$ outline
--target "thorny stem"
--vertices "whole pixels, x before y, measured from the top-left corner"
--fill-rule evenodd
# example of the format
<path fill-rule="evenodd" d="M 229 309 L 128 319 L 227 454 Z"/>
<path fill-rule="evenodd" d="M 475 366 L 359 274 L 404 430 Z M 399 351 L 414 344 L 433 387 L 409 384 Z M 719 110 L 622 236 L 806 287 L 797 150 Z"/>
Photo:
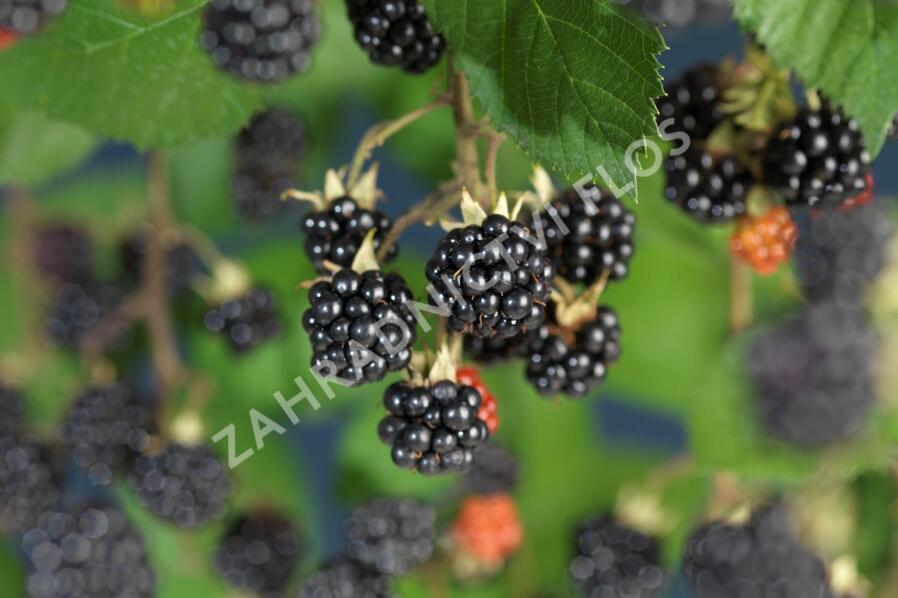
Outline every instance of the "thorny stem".
<path fill-rule="evenodd" d="M 751 324 L 753 316 L 752 275 L 750 268 L 736 256 L 731 254 L 730 259 L 730 331 L 733 335 L 743 331 Z"/>
<path fill-rule="evenodd" d="M 455 70 L 450 65 L 450 84 L 453 113 L 457 132 L 455 169 L 458 180 L 488 212 L 491 206 L 487 204 L 489 198 L 484 196 L 481 189 L 482 185 L 479 170 L 479 159 L 476 141 L 478 133 L 478 124 L 475 120 L 469 90 L 468 82 L 463 73 Z"/>
<path fill-rule="evenodd" d="M 378 262 L 382 263 L 392 247 L 398 240 L 402 232 L 414 223 L 422 221 L 434 216 L 441 214 L 460 201 L 460 190 L 457 185 L 452 184 L 442 187 L 430 195 L 424 200 L 419 202 L 395 222 L 379 247 L 377 254 Z"/>

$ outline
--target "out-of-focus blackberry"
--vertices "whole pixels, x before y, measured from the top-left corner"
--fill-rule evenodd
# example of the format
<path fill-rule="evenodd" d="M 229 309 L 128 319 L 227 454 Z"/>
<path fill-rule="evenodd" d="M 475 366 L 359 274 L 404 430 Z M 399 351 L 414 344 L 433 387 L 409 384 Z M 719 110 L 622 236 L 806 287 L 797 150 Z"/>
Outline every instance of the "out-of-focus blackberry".
<path fill-rule="evenodd" d="M 27 580 L 28 595 L 32 598 L 110 598 L 114 597 L 149 598 L 155 597 L 156 575 L 149 561 L 143 540 L 138 532 L 118 509 L 111 507 L 98 507 L 93 506 L 64 512 L 49 512 L 42 517 L 38 525 L 24 534 L 22 542 L 23 551 L 31 571 Z"/>
<path fill-rule="evenodd" d="M 572 188 L 553 200 L 547 210 L 554 210 L 557 216 L 537 214 L 530 228 L 535 230 L 542 225 L 548 249 L 548 255 L 558 275 L 570 282 L 591 284 L 607 271 L 611 280 L 622 280 L 629 272 L 629 263 L 634 251 L 633 239 L 636 220 L 635 215 L 627 209 L 610 193 L 600 191 L 597 199 L 588 204 Z M 559 218 L 567 230 L 566 235 L 557 222 Z"/>
<path fill-rule="evenodd" d="M 867 184 L 866 178 L 870 170 L 870 157 L 865 147 L 859 124 L 844 114 L 841 109 L 834 110 L 825 104 L 819 111 L 807 109 L 801 111 L 794 120 L 784 125 L 769 141 L 764 152 L 764 177 L 767 184 L 783 195 L 789 204 L 822 208 L 835 208 L 865 191 Z"/>
<path fill-rule="evenodd" d="M 242 515 L 231 524 L 216 548 L 213 564 L 219 575 L 232 587 L 267 598 L 280 597 L 294 570 L 300 554 L 300 538 L 291 522 L 280 514 L 265 509 Z"/>
<path fill-rule="evenodd" d="M 58 481 L 46 448 L 27 438 L 0 437 L 0 530 L 10 534 L 20 533 L 37 522 L 41 515 L 55 505 L 59 497 Z"/>
<path fill-rule="evenodd" d="M 434 551 L 434 528 L 436 520 L 436 512 L 431 506 L 408 499 L 376 499 L 368 503 L 355 508 L 344 524 L 344 532 L 348 541 L 347 554 L 358 563 L 386 575 L 400 575 L 411 571 L 429 559 Z"/>
<path fill-rule="evenodd" d="M 505 338 L 492 337 L 488 338 L 483 338 L 467 335 L 464 338 L 464 354 L 467 359 L 476 361 L 484 365 L 489 365 L 515 358 L 522 358 L 527 356 L 527 344 L 515 337 Z"/>
<path fill-rule="evenodd" d="M 665 95 L 657 100 L 658 113 L 657 120 L 659 125 L 668 119 L 673 119 L 673 124 L 666 127 L 666 132 L 684 132 L 689 136 L 693 143 L 707 139 L 714 128 L 722 121 L 724 116 L 719 108 L 721 97 L 717 68 L 712 65 L 703 64 L 690 69 L 679 78 L 665 86 Z"/>
<path fill-rule="evenodd" d="M 52 299 L 44 324 L 49 340 L 58 346 L 77 349 L 86 333 L 118 306 L 122 298 L 122 292 L 118 286 L 105 283 L 90 282 L 81 284 L 69 283 L 56 290 Z"/>
<path fill-rule="evenodd" d="M 283 330 L 283 323 L 277 311 L 274 297 L 267 289 L 253 288 L 240 298 L 228 300 L 205 313 L 204 322 L 207 329 L 225 336 L 233 349 L 241 353 L 251 350 L 267 340 L 279 336 Z"/>
<path fill-rule="evenodd" d="M 165 278 L 169 294 L 175 297 L 190 289 L 191 279 L 201 270 L 202 265 L 199 257 L 193 249 L 186 243 L 180 243 L 166 248 L 165 255 L 166 265 Z M 146 257 L 146 234 L 141 231 L 136 231 L 122 240 L 119 246 L 119 259 L 124 283 L 130 288 L 135 288 L 141 284 Z"/>
<path fill-rule="evenodd" d="M 26 35 L 35 33 L 50 19 L 60 14 L 67 6 L 69 0 L 4 0 L 0 5 L 0 28 L 6 29 L 20 35 Z"/>
<path fill-rule="evenodd" d="M 604 516 L 582 526 L 577 533 L 576 548 L 577 552 L 568 569 L 582 596 L 625 596 L 633 598 L 646 598 L 655 595 L 664 582 L 664 575 L 660 565 L 659 545 L 657 539 L 630 528 L 610 516 Z"/>
<path fill-rule="evenodd" d="M 665 164 L 668 178 L 665 193 L 666 197 L 695 219 L 705 223 L 714 223 L 727 222 L 745 213 L 746 207 L 745 201 L 752 181 L 751 175 L 734 158 L 726 156 L 718 158 L 699 148 L 691 147 L 684 154 L 669 157 Z"/>
<path fill-rule="evenodd" d="M 545 317 L 545 305 L 549 298 L 555 273 L 544 243 L 524 226 L 493 213 L 480 224 L 452 230 L 441 240 L 426 266 L 426 277 L 432 285 L 428 300 L 436 306 L 452 310 L 447 324 L 451 330 L 485 338 L 493 337 L 510 338 L 541 325 Z"/>
<path fill-rule="evenodd" d="M 159 517 L 183 528 L 197 527 L 221 515 L 232 488 L 230 475 L 227 469 L 207 445 L 188 446 L 169 441 L 158 454 L 138 456 L 128 478 L 129 484 L 134 488 L 141 503 Z"/>
<path fill-rule="evenodd" d="M 42 226 L 35 234 L 34 251 L 35 264 L 44 276 L 51 278 L 57 282 L 68 283 L 80 283 L 92 280 L 94 273 L 92 240 L 83 229 L 68 225 L 58 224 Z"/>
<path fill-rule="evenodd" d="M 305 581 L 299 590 L 299 598 L 393 598 L 394 594 L 389 576 L 379 573 L 348 558 L 343 557 L 327 564 Z"/>
<path fill-rule="evenodd" d="M 792 444 L 811 447 L 827 445 L 847 439 L 857 433 L 874 401 L 872 374 L 876 340 L 861 311 L 828 303 L 822 303 L 811 307 L 759 335 L 748 352 L 748 366 L 755 385 L 757 410 L 763 427 L 770 434 Z"/>
<path fill-rule="evenodd" d="M 319 281 L 309 291 L 310 306 L 302 315 L 302 325 L 309 335 L 313 351 L 311 367 L 322 376 L 339 378 L 341 382 L 352 386 L 381 380 L 387 373 L 401 370 L 410 363 L 412 347 L 416 338 L 415 318 L 406 304 L 412 299 L 412 293 L 402 277 L 396 274 L 385 274 L 378 269 L 359 274 L 350 269 L 343 269 L 333 275 L 329 282 Z"/>
<path fill-rule="evenodd" d="M 348 196 L 334 199 L 326 210 L 308 213 L 301 223 L 301 229 L 305 236 L 304 249 L 320 274 L 326 274 L 330 272 L 324 265 L 325 260 L 345 268 L 350 267 L 355 256 L 369 231 L 376 230 L 373 241 L 375 252 L 393 225 L 391 219 L 381 211 L 360 208 L 354 199 Z M 384 258 L 383 263 L 387 263 L 395 258 L 398 253 L 398 245 L 394 244 Z"/>
<path fill-rule="evenodd" d="M 0 383 L 0 437 L 14 438 L 20 435 L 24 432 L 25 422 L 25 405 L 21 393 L 18 389 L 6 386 Z"/>
<path fill-rule="evenodd" d="M 526 374 L 529 381 L 543 395 L 554 395 L 562 393 L 574 396 L 582 396 L 595 388 L 604 381 L 608 366 L 619 358 L 621 350 L 620 345 L 621 331 L 617 315 L 610 307 L 601 306 L 595 318 L 579 326 L 576 332 L 569 334 L 564 331 L 553 332 L 553 326 L 545 325 L 536 333 L 530 335 L 529 358 Z"/>
<path fill-rule="evenodd" d="M 443 380 L 428 386 L 413 386 L 406 382 L 397 382 L 387 389 L 384 396 L 384 404 L 389 413 L 379 424 L 378 435 L 384 443 L 391 446 L 392 461 L 401 468 L 412 469 L 426 475 L 464 472 L 474 463 L 475 450 L 488 440 L 490 433 L 487 423 L 477 415 L 483 399 L 476 389 L 447 380 Z"/>
<path fill-rule="evenodd" d="M 684 570 L 695 591 L 698 598 L 722 598 L 734 596 L 780 596 L 792 598 L 833 598 L 823 563 L 796 540 L 790 528 L 787 514 L 783 508 L 776 506 L 757 510 L 746 524 L 740 525 L 712 522 L 696 530 L 687 542 L 684 554 Z"/>
<path fill-rule="evenodd" d="M 354 24 L 356 40 L 367 53 L 374 63 L 386 66 L 397 66 L 410 73 L 423 73 L 438 63 L 445 49 L 445 42 L 441 34 L 435 33 L 423 7 L 417 0 L 346 0 L 350 22 Z"/>
<path fill-rule="evenodd" d="M 61 427 L 60 436 L 71 452 L 75 463 L 87 471 L 92 482 L 97 485 L 108 485 L 112 480 L 113 473 L 122 471 L 128 467 L 147 446 L 151 435 L 156 433 L 155 410 L 151 405 L 135 396 L 128 387 L 122 384 L 92 385 L 83 389 L 75 399 Z"/>
<path fill-rule="evenodd" d="M 311 0 L 211 0 L 204 14 L 204 23 L 200 38 L 201 46 L 209 52 L 214 63 L 219 67 L 244 80 L 273 83 L 306 70 L 310 63 L 310 51 L 319 39 L 320 28 L 315 3 Z"/>
<path fill-rule="evenodd" d="M 476 459 L 470 468 L 461 479 L 461 485 L 465 493 L 483 495 L 502 493 L 513 493 L 517 485 L 520 467 L 518 459 L 506 449 L 494 442 L 490 442 L 478 450 Z"/>
<path fill-rule="evenodd" d="M 826 211 L 814 216 L 807 224 L 807 229 L 799 236 L 793 257 L 796 272 L 806 298 L 813 302 L 830 300 L 844 306 L 860 305 L 865 297 L 865 293 L 881 272 L 885 264 L 887 246 L 894 233 L 894 227 L 888 210 L 878 201 L 846 211 Z"/>

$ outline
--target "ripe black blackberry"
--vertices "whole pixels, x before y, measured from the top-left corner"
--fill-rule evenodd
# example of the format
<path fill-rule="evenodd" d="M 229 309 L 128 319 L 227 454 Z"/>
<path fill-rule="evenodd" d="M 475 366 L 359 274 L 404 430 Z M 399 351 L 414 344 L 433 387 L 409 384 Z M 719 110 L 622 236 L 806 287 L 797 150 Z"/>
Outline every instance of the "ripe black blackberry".
<path fill-rule="evenodd" d="M 660 564 L 660 553 L 658 539 L 630 528 L 610 516 L 603 516 L 580 527 L 577 533 L 576 548 L 577 554 L 570 563 L 569 572 L 582 596 L 626 596 L 630 598 L 647 598 L 655 595 L 664 582 L 664 574 Z"/>
<path fill-rule="evenodd" d="M 56 224 L 41 227 L 36 233 L 33 251 L 36 266 L 44 276 L 63 283 L 78 283 L 90 281 L 94 275 L 93 252 L 91 239 L 83 229 L 68 225 Z"/>
<path fill-rule="evenodd" d="M 156 433 L 155 408 L 146 401 L 135 396 L 128 387 L 122 384 L 91 385 L 83 389 L 76 397 L 60 429 L 60 437 L 70 451 L 76 464 L 87 471 L 91 482 L 96 485 L 107 485 L 111 483 L 113 474 L 124 470 L 132 465 L 134 460 L 147 447 L 151 435 Z"/>
<path fill-rule="evenodd" d="M 0 28 L 9 30 L 20 35 L 26 35 L 35 33 L 50 19 L 60 14 L 67 6 L 69 0 L 5 0 L 0 6 Z"/>
<path fill-rule="evenodd" d="M 690 69 L 679 78 L 665 86 L 665 95 L 657 100 L 657 107 L 659 111 L 657 118 L 659 125 L 668 119 L 673 119 L 673 124 L 665 128 L 667 132 L 683 132 L 689 135 L 693 143 L 707 139 L 715 127 L 723 120 L 724 116 L 718 107 L 722 100 L 717 68 L 712 65 L 703 64 Z"/>
<path fill-rule="evenodd" d="M 43 513 L 55 505 L 59 497 L 59 481 L 50 460 L 49 451 L 43 446 L 28 438 L 0 437 L 0 530 L 15 535 L 35 524 Z"/>
<path fill-rule="evenodd" d="M 311 50 L 318 40 L 320 29 L 315 3 L 311 0 L 211 0 L 204 14 L 204 23 L 200 38 L 201 46 L 209 52 L 214 63 L 219 67 L 242 79 L 270 83 L 281 81 L 291 75 L 305 71 L 309 67 Z"/>
<path fill-rule="evenodd" d="M 875 357 L 876 339 L 860 309 L 842 307 L 831 302 L 812 306 L 758 336 L 748 353 L 748 368 L 755 385 L 757 409 L 762 427 L 771 435 L 794 445 L 810 447 L 829 445 L 846 439 L 857 433 L 874 401 L 872 366 Z"/>
<path fill-rule="evenodd" d="M 549 298 L 555 271 L 544 243 L 524 226 L 497 214 L 486 217 L 482 224 L 452 230 L 441 240 L 426 267 L 426 275 L 432 287 L 429 291 L 429 301 L 436 306 L 452 310 L 447 324 L 451 330 L 485 338 L 511 338 L 541 325 L 545 317 L 545 305 Z"/>
<path fill-rule="evenodd" d="M 326 260 L 345 268 L 350 266 L 364 239 L 371 229 L 375 229 L 374 246 L 375 252 L 393 225 L 391 219 L 381 211 L 360 208 L 355 200 L 348 196 L 334 199 L 326 210 L 308 213 L 301 223 L 301 230 L 306 236 L 304 246 L 307 254 L 320 274 L 330 273 L 323 263 Z M 382 261 L 386 263 L 394 259 L 398 253 L 398 247 L 395 243 Z"/>
<path fill-rule="evenodd" d="M 392 598 L 396 595 L 393 592 L 390 577 L 379 573 L 348 558 L 342 557 L 325 565 L 304 582 L 299 591 L 299 598 Z"/>
<path fill-rule="evenodd" d="M 156 575 L 149 561 L 143 539 L 121 511 L 113 507 L 91 506 L 62 512 L 49 512 L 42 517 L 38 525 L 24 534 L 22 542 L 23 551 L 31 571 L 27 580 L 28 595 L 33 598 L 118 597 L 139 598 L 151 598 L 156 595 Z"/>
<path fill-rule="evenodd" d="M 387 389 L 384 396 L 384 404 L 389 413 L 379 424 L 378 434 L 383 443 L 392 446 L 391 453 L 393 462 L 401 468 L 412 469 L 426 475 L 465 472 L 474 464 L 474 451 L 488 440 L 489 434 L 487 423 L 478 417 L 478 410 L 482 402 L 482 396 L 473 387 L 444 380 L 428 386 L 413 386 L 406 382 L 397 382 Z"/>
<path fill-rule="evenodd" d="M 574 396 L 583 396 L 603 382 L 609 365 L 618 359 L 621 351 L 620 340 L 621 331 L 617 315 L 611 307 L 601 306 L 593 319 L 579 326 L 576 332 L 559 330 L 552 326 L 546 325 L 529 337 L 529 359 L 526 373 L 529 381 L 541 394 L 552 395 L 563 393 Z"/>
<path fill-rule="evenodd" d="M 467 359 L 474 360 L 485 365 L 497 363 L 511 359 L 527 357 L 527 345 L 516 338 L 500 338 L 496 337 L 484 338 L 466 335 L 463 340 L 464 346 L 464 354 Z"/>
<path fill-rule="evenodd" d="M 135 491 L 140 502 L 157 516 L 182 528 L 191 528 L 199 526 L 221 515 L 232 488 L 229 471 L 207 445 L 186 445 L 168 442 L 158 454 L 138 456 L 128 478 L 128 482 Z"/>
<path fill-rule="evenodd" d="M 756 511 L 745 525 L 736 525 L 719 522 L 712 522 L 695 531 L 687 542 L 684 553 L 684 570 L 696 593 L 696 598 L 720 598 L 732 596 L 787 596 L 791 598 L 833 598 L 823 563 L 796 540 L 790 528 L 787 514 L 782 507 L 774 506 Z"/>
<path fill-rule="evenodd" d="M 695 219 L 705 223 L 716 223 L 727 222 L 745 213 L 747 193 L 752 182 L 752 178 L 748 171 L 740 165 L 735 158 L 727 156 L 716 158 L 709 153 L 696 147 L 690 147 L 684 154 L 669 157 L 665 164 L 668 178 L 665 193 L 666 197 Z"/>
<path fill-rule="evenodd" d="M 859 306 L 864 302 L 866 292 L 875 281 L 885 265 L 887 246 L 894 233 L 894 227 L 888 210 L 878 201 L 845 211 L 840 210 L 823 212 L 810 219 L 806 230 L 800 234 L 792 256 L 798 278 L 806 298 L 813 302 L 832 301 L 844 306 Z"/>
<path fill-rule="evenodd" d="M 0 383 L 0 437 L 14 438 L 19 436 L 23 433 L 25 426 L 25 407 L 22 395 L 18 389 L 6 386 Z"/>
<path fill-rule="evenodd" d="M 415 319 L 407 304 L 412 298 L 412 293 L 401 276 L 372 270 L 359 274 L 350 269 L 343 269 L 333 275 L 329 282 L 320 281 L 311 287 L 309 294 L 310 306 L 302 315 L 302 325 L 309 335 L 313 351 L 311 362 L 312 369 L 326 377 L 335 377 L 350 386 L 379 381 L 388 373 L 404 369 L 410 362 L 412 348 L 416 338 Z"/>
<path fill-rule="evenodd" d="M 785 197 L 790 205 L 824 208 L 835 208 L 865 191 L 867 183 L 866 178 L 870 170 L 870 157 L 865 147 L 858 123 L 844 114 L 841 109 L 835 110 L 826 105 L 819 110 L 803 109 L 792 122 L 783 125 L 769 141 L 765 149 L 763 162 L 765 182 Z"/>
<path fill-rule="evenodd" d="M 49 340 L 58 346 L 77 349 L 86 333 L 105 317 L 112 313 L 122 300 L 122 290 L 116 285 L 97 282 L 86 282 L 81 284 L 69 283 L 56 290 L 45 318 L 44 325 Z"/>
<path fill-rule="evenodd" d="M 202 264 L 199 257 L 193 249 L 186 243 L 179 243 L 167 248 L 165 253 L 166 265 L 165 277 L 168 291 L 171 296 L 178 296 L 190 289 L 191 279 L 202 270 Z M 146 256 L 146 234 L 142 231 L 134 231 L 122 240 L 119 245 L 119 259 L 123 281 L 126 287 L 134 289 L 141 284 Z"/>
<path fill-rule="evenodd" d="M 204 324 L 207 329 L 225 336 L 233 350 L 239 353 L 248 352 L 266 341 L 280 335 L 283 330 L 283 323 L 278 312 L 274 297 L 269 290 L 261 288 L 252 288 L 244 296 L 234 299 L 228 300 L 216 307 L 207 311 L 204 317 Z"/>
<path fill-rule="evenodd" d="M 503 493 L 512 493 L 517 486 L 520 465 L 517 458 L 506 449 L 494 442 L 489 442 L 477 451 L 477 457 L 469 471 L 465 473 L 461 480 L 462 489 L 469 494 L 485 495 Z"/>
<path fill-rule="evenodd" d="M 280 514 L 266 509 L 240 515 L 229 527 L 216 548 L 213 563 L 215 570 L 231 587 L 266 598 L 281 597 L 295 568 L 301 549 L 299 536 L 291 522 Z"/>
<path fill-rule="evenodd" d="M 410 73 L 423 73 L 438 63 L 445 49 L 445 42 L 442 35 L 434 32 L 424 9 L 417 0 L 346 0 L 349 17 L 354 26 L 356 40 L 374 63 L 387 66 L 397 66 Z"/>
<path fill-rule="evenodd" d="M 355 508 L 344 524 L 344 532 L 347 539 L 347 555 L 358 563 L 383 575 L 400 575 L 411 571 L 428 560 L 434 552 L 436 513 L 434 507 L 409 499 L 386 499 L 380 498 Z"/>
<path fill-rule="evenodd" d="M 634 251 L 633 241 L 636 219 L 634 214 L 628 210 L 610 193 L 596 190 L 598 197 L 589 203 L 580 197 L 576 190 L 570 189 L 551 202 L 549 209 L 558 215 L 536 214 L 530 230 L 538 230 L 537 226 L 543 226 L 549 256 L 558 275 L 570 282 L 580 282 L 589 285 L 598 280 L 606 270 L 611 281 L 625 278 L 629 272 L 629 263 Z M 565 234 L 556 219 L 560 219 L 567 230 Z"/>

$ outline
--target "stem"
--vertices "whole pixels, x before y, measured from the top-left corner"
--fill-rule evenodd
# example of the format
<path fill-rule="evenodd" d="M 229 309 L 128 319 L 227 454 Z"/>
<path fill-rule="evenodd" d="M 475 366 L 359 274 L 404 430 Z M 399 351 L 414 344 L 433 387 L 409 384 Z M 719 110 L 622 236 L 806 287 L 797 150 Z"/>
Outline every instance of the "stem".
<path fill-rule="evenodd" d="M 413 224 L 441 214 L 460 201 L 460 190 L 457 185 L 449 185 L 439 189 L 417 204 L 397 220 L 384 239 L 377 252 L 377 260 L 382 263 L 392 247 L 398 240 L 402 232 Z"/>
<path fill-rule="evenodd" d="M 81 349 L 88 359 L 92 360 L 100 355 L 108 344 L 112 342 L 132 324 L 140 320 L 146 316 L 147 312 L 145 297 L 143 293 L 138 292 L 131 295 L 118 305 L 114 311 L 107 315 L 86 333 L 82 340 Z"/>
<path fill-rule="evenodd" d="M 490 138 L 487 154 L 485 169 L 488 189 L 491 201 L 496 202 L 498 195 L 496 169 L 497 171 L 497 159 L 499 150 L 505 139 L 504 135 L 500 133 L 494 133 Z"/>
<path fill-rule="evenodd" d="M 453 114 L 457 132 L 456 155 L 456 174 L 463 187 L 467 188 L 471 195 L 479 201 L 485 210 L 489 210 L 488 200 L 482 192 L 482 185 L 479 172 L 479 158 L 476 144 L 478 125 L 474 118 L 474 112 L 470 97 L 468 82 L 463 73 L 456 71 L 450 66 L 452 101 Z"/>
<path fill-rule="evenodd" d="M 750 268 L 736 256 L 731 254 L 730 259 L 730 331 L 733 335 L 743 331 L 751 324 L 753 316 L 752 275 Z"/>

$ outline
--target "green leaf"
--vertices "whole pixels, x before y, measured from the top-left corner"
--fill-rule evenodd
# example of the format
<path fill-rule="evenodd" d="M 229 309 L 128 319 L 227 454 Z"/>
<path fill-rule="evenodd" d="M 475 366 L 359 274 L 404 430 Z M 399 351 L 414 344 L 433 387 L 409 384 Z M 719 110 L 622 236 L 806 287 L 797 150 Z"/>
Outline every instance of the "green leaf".
<path fill-rule="evenodd" d="M 436 29 L 444 32 L 457 66 L 468 76 L 472 91 L 497 127 L 508 132 L 533 158 L 569 178 L 578 179 L 602 166 L 607 171 L 609 180 L 622 187 L 635 180 L 624 159 L 629 145 L 657 133 L 654 99 L 663 93 L 656 56 L 666 48 L 659 31 L 606 0 L 504 0 L 500 3 L 471 0 L 423 0 Z"/>
<path fill-rule="evenodd" d="M 173 146 L 202 137 L 232 132 L 241 126 L 262 103 L 259 89 L 241 83 L 216 69 L 197 42 L 200 13 L 206 0 L 185 0 L 178 2 L 174 12 L 157 17 L 144 17 L 123 7 L 115 0 L 72 0 L 66 10 L 45 33 L 17 44 L 0 55 L 0 79 L 7 82 L 0 105 L 43 110 L 53 117 L 74 122 L 100 135 L 131 142 L 140 148 Z"/>
<path fill-rule="evenodd" d="M 56 175 L 75 167 L 93 151 L 96 141 L 88 132 L 76 126 L 52 120 L 37 112 L 27 111 L 8 115 L 0 115 L 0 184 L 11 184 L 33 186 L 44 182 Z"/>
<path fill-rule="evenodd" d="M 781 66 L 792 68 L 807 87 L 816 88 L 858 120 L 863 130 L 868 148 L 874 157 L 881 150 L 889 124 L 898 109 L 898 70 L 894 67 L 898 59 L 898 3 L 893 0 L 796 0 L 789 2 L 778 0 L 736 0 L 735 6 L 738 19 L 755 32 L 767 51 Z"/>

